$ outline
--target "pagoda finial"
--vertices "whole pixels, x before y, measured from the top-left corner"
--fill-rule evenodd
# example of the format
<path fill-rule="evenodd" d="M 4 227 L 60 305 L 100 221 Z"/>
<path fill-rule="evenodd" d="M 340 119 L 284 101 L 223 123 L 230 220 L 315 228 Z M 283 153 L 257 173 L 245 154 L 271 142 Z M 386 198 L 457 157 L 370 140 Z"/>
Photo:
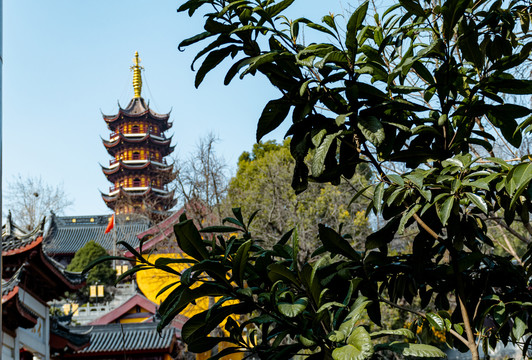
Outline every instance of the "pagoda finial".
<path fill-rule="evenodd" d="M 135 52 L 134 64 L 131 68 L 133 71 L 133 82 L 134 94 L 134 98 L 141 98 L 142 80 L 141 75 L 141 71 L 144 67 L 140 66 L 140 61 L 138 51 Z"/>

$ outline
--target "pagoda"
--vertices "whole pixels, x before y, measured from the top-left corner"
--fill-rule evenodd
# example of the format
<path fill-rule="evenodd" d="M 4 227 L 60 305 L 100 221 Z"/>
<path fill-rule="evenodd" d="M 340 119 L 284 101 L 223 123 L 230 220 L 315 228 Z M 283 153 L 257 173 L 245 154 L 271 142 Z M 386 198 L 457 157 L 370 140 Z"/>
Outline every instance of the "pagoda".
<path fill-rule="evenodd" d="M 109 194 L 101 194 L 108 207 L 118 214 L 158 214 L 163 215 L 175 205 L 174 191 L 168 189 L 168 185 L 175 177 L 172 164 L 167 164 L 166 157 L 173 152 L 174 148 L 171 144 L 171 137 L 167 139 L 165 132 L 173 125 L 169 120 L 169 114 L 158 114 L 149 108 L 149 104 L 141 97 L 142 83 L 140 60 L 136 51 L 133 66 L 133 80 L 134 96 L 125 109 L 120 108 L 117 115 L 102 115 L 111 133 L 109 140 L 103 140 L 103 144 L 112 158 L 108 167 L 102 166 L 104 174 L 113 185 L 109 190 Z"/>

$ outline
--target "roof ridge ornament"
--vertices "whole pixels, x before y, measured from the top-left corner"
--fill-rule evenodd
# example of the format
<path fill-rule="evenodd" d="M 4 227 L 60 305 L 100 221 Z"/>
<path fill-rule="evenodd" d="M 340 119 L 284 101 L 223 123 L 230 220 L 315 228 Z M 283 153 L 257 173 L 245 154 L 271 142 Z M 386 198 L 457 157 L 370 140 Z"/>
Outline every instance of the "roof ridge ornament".
<path fill-rule="evenodd" d="M 134 65 L 129 68 L 134 71 L 133 72 L 133 80 L 134 98 L 140 98 L 141 96 L 142 82 L 141 74 L 141 70 L 143 70 L 143 68 L 140 64 L 141 59 L 139 59 L 139 55 L 137 50 L 135 53 L 135 58 L 133 59 Z"/>

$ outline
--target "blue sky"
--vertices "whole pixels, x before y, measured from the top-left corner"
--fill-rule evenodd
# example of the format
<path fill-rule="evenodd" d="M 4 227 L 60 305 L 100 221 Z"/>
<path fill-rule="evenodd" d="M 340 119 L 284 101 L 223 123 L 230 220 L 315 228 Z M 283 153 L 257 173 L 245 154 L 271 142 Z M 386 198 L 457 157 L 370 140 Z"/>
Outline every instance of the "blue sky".
<path fill-rule="evenodd" d="M 102 173 L 100 164 L 107 165 L 110 158 L 101 142 L 101 137 L 108 138 L 109 134 L 100 113 L 113 114 L 118 110 L 117 100 L 125 107 L 133 95 L 131 67 L 134 52 L 138 50 L 144 67 L 142 95 L 154 110 L 163 113 L 171 110 L 173 142 L 180 157 L 187 157 L 201 137 L 212 131 L 219 137 L 218 152 L 234 170 L 239 154 L 253 146 L 257 120 L 265 103 L 277 93 L 262 76 L 248 77 L 244 81 L 236 80 L 228 87 L 223 86 L 223 77 L 229 65 L 209 74 L 198 90 L 194 88 L 194 74 L 189 67 L 198 47 L 179 52 L 176 47 L 180 41 L 201 31 L 202 17 L 189 18 L 187 14 L 175 12 L 182 1 L 158 0 L 4 0 L 3 56 L 3 175 L 4 187 L 15 175 L 40 176 L 49 184 L 61 183 L 75 204 L 65 212 L 71 215 L 82 215 L 110 213 L 100 196 L 100 190 L 106 192 L 110 185 Z M 297 0 L 292 11 L 293 17 L 304 16 L 316 20 L 330 11 L 340 13 L 359 1 L 337 0 Z M 270 138 L 281 139 L 285 128 L 272 134 Z"/>

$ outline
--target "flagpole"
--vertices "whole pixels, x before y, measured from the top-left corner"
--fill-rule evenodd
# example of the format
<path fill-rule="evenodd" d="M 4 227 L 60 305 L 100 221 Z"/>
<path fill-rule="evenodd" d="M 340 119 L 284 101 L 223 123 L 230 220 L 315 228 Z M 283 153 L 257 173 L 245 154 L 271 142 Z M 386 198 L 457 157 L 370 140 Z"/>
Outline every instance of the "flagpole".
<path fill-rule="evenodd" d="M 113 256 L 117 257 L 117 232 L 116 219 L 115 214 L 113 214 Z M 116 273 L 117 268 L 116 259 L 113 260 L 114 265 L 114 269 Z"/>

